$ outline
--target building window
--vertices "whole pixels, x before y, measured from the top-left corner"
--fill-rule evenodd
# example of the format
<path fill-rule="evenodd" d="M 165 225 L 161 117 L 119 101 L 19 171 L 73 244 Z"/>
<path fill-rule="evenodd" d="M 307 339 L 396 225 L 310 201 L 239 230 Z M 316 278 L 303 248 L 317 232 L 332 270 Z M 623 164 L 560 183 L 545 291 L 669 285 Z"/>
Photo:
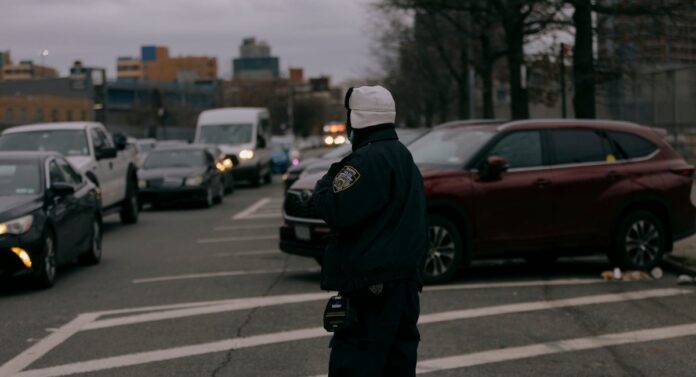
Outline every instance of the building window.
<path fill-rule="evenodd" d="M 81 115 L 80 120 L 86 121 L 87 119 L 87 115 L 86 111 L 82 110 L 84 111 L 81 111 Z"/>
<path fill-rule="evenodd" d="M 6 111 L 5 118 L 7 122 L 11 122 L 14 121 L 14 117 L 13 110 L 12 108 L 7 108 Z"/>
<path fill-rule="evenodd" d="M 20 121 L 22 122 L 26 122 L 27 120 L 27 110 L 24 108 L 23 107 L 20 111 Z"/>
<path fill-rule="evenodd" d="M 42 121 L 43 117 L 43 110 L 41 109 L 37 109 L 35 113 L 34 120 L 35 122 L 39 122 Z"/>
<path fill-rule="evenodd" d="M 72 110 L 66 110 L 66 121 L 72 121 L 73 119 L 73 117 Z"/>
<path fill-rule="evenodd" d="M 51 120 L 54 122 L 58 122 L 59 120 L 59 110 L 57 109 L 53 109 L 52 112 L 51 116 Z"/>

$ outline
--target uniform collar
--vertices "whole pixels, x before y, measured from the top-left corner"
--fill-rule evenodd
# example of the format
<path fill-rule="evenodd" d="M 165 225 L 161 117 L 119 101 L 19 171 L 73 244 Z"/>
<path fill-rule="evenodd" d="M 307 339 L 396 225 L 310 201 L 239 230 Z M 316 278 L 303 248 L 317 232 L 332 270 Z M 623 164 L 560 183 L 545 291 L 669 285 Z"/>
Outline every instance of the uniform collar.
<path fill-rule="evenodd" d="M 398 140 L 394 124 L 390 123 L 387 123 L 369 127 L 365 129 L 353 129 L 354 135 L 353 151 L 354 151 L 373 142 L 388 140 Z"/>

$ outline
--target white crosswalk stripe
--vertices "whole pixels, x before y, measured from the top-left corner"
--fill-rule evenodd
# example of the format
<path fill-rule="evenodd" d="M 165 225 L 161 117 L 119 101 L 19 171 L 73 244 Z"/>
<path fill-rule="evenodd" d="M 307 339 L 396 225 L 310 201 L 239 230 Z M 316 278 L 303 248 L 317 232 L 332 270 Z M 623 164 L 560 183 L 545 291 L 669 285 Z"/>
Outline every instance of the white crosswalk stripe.
<path fill-rule="evenodd" d="M 68 329 L 61 328 L 55 333 L 64 334 L 37 343 L 29 354 L 25 353 L 5 364 L 0 370 L 0 376 L 47 377 L 86 373 L 220 352 L 325 337 L 329 335 L 321 327 L 310 327 L 215 341 L 211 342 L 121 355 L 77 362 L 62 365 L 22 371 L 32 363 L 73 334 L 82 331 L 96 331 L 107 328 L 202 315 L 277 305 L 298 304 L 322 300 L 328 297 L 329 293 L 308 293 L 306 294 L 276 296 L 169 305 L 144 309 L 138 308 L 83 314 L 91 317 L 76 325 L 73 320 Z M 553 353 L 568 352 L 655 340 L 696 335 L 696 323 L 677 326 L 670 326 L 535 344 L 502 350 L 489 350 L 460 355 L 451 355 L 419 362 L 419 373 L 423 373 L 539 356 Z M 448 322 L 517 313 L 526 313 L 573 307 L 608 304 L 670 297 L 692 294 L 692 290 L 668 288 L 632 291 L 566 298 L 554 300 L 533 301 L 431 313 L 421 315 L 420 325 Z M 543 282 L 511 282 L 459 285 L 457 289 L 477 289 L 498 288 L 517 284 L 521 287 L 544 286 L 552 283 L 559 287 L 570 285 L 573 279 Z M 99 320 L 100 315 L 127 314 Z M 444 290 L 439 287 L 432 287 L 429 294 Z M 589 281 L 577 280 L 577 285 L 589 284 Z"/>

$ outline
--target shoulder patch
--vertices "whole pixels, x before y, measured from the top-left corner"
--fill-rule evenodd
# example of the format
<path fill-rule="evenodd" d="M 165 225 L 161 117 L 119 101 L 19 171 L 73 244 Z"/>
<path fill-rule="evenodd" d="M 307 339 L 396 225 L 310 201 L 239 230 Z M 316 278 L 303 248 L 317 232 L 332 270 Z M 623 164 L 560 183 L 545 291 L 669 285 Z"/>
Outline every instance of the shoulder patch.
<path fill-rule="evenodd" d="M 344 166 L 334 178 L 333 183 L 333 192 L 336 193 L 343 191 L 351 187 L 357 182 L 360 177 L 358 170 L 351 166 L 346 165 L 348 166 Z"/>

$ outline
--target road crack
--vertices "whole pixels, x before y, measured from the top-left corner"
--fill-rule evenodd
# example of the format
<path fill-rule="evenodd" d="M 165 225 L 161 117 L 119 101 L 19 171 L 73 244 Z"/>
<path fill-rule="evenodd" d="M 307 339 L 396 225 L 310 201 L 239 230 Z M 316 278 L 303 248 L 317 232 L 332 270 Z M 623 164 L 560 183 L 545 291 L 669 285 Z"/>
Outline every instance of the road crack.
<path fill-rule="evenodd" d="M 289 259 L 289 255 L 286 255 L 284 261 L 282 270 L 278 275 L 265 290 L 261 297 L 267 297 L 282 279 L 287 271 Z M 231 349 L 226 352 L 225 358 L 216 368 L 211 374 L 211 377 L 218 377 L 223 370 L 228 366 L 231 361 L 235 349 Z M 255 307 L 249 311 L 243 323 L 237 327 L 235 334 L 236 339 L 242 337 L 243 331 L 251 322 L 255 313 L 256 313 L 259 307 Z"/>

